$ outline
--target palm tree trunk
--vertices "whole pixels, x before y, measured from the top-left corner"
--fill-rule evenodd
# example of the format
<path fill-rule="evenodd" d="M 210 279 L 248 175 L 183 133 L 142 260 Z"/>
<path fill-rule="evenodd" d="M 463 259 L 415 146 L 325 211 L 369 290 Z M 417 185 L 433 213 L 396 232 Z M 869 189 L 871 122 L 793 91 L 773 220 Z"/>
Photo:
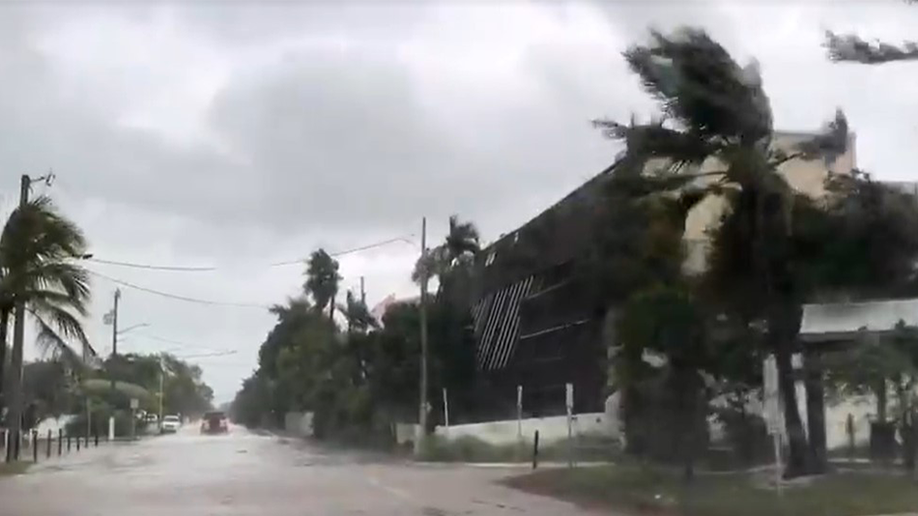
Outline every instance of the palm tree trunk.
<path fill-rule="evenodd" d="M 810 454 L 813 473 L 824 473 L 827 467 L 826 427 L 823 380 L 823 372 L 818 351 L 812 351 L 806 354 L 804 363 L 806 374 L 805 378 L 807 418 L 809 434 Z"/>
<path fill-rule="evenodd" d="M 797 401 L 795 381 L 790 351 L 784 346 L 780 346 L 775 352 L 778 374 L 779 389 L 783 400 L 786 432 L 788 437 L 789 457 L 785 472 L 785 476 L 789 479 L 807 473 L 807 441 L 801 418 Z"/>
<path fill-rule="evenodd" d="M 4 372 L 5 372 L 7 345 L 7 338 L 9 322 L 10 312 L 9 308 L 5 307 L 0 310 L 0 413 L 5 405 L 3 394 L 5 377 Z"/>
<path fill-rule="evenodd" d="M 786 301 L 774 307 L 769 319 L 769 329 L 767 336 L 769 347 L 774 351 L 778 373 L 778 385 L 784 408 L 785 427 L 788 439 L 789 455 L 785 473 L 786 477 L 791 478 L 805 474 L 809 471 L 808 444 L 799 409 L 796 391 L 796 379 L 792 362 L 793 344 L 796 340 L 802 316 L 802 309 Z"/>

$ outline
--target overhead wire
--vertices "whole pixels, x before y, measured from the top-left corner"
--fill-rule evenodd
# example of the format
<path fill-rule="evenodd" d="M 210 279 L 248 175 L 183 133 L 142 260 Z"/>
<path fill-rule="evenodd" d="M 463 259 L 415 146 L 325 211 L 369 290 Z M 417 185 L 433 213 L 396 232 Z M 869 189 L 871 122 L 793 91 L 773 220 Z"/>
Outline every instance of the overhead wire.
<path fill-rule="evenodd" d="M 220 269 L 214 266 L 186 266 L 160 265 L 91 258 L 86 258 L 85 260 L 93 263 L 139 269 L 178 272 L 211 272 Z M 411 238 L 415 234 L 408 234 L 361 246 L 331 253 L 328 254 L 333 257 L 338 257 L 358 252 L 372 249 L 398 242 L 405 242 L 411 244 L 416 244 Z M 299 259 L 276 262 L 264 265 L 271 268 L 291 265 L 302 264 L 307 258 L 299 258 Z"/>
<path fill-rule="evenodd" d="M 99 277 L 125 287 L 152 294 L 171 299 L 204 305 L 249 308 L 269 309 L 270 305 L 265 305 L 250 303 L 240 303 L 209 300 L 190 297 L 161 291 L 138 285 L 122 280 L 108 276 L 90 269 L 86 269 L 89 274 Z"/>
<path fill-rule="evenodd" d="M 226 351 L 225 349 L 213 348 L 214 347 L 203 346 L 165 338 L 144 333 L 136 333 L 134 336 L 148 339 L 177 346 L 180 348 L 187 348 L 200 350 L 220 352 L 221 351 Z"/>

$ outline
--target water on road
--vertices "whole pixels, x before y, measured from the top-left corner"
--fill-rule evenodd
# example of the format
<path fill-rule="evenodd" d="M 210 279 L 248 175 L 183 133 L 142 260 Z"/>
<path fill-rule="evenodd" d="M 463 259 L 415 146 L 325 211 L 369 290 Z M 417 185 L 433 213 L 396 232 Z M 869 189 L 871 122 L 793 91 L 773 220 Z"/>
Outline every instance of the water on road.
<path fill-rule="evenodd" d="M 85 516 L 314 515 L 421 515 L 426 516 L 526 514 L 552 516 L 585 513 L 571 504 L 522 493 L 498 485 L 494 481 L 520 470 L 458 466 L 415 465 L 357 453 L 329 452 L 299 440 L 252 433 L 235 426 L 228 435 L 203 436 L 191 424 L 176 434 L 90 449 L 42 462 L 23 475 L 0 479 L 0 514 L 7 516 Z"/>

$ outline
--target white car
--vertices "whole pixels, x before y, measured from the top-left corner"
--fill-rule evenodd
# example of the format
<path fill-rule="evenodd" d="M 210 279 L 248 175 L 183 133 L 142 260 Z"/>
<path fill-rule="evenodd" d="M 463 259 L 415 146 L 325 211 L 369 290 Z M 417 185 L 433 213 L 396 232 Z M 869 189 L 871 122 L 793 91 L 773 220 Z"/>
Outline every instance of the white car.
<path fill-rule="evenodd" d="M 160 429 L 161 433 L 174 433 L 178 431 L 181 426 L 181 422 L 178 416 L 174 415 L 168 415 L 163 417 L 162 424 L 161 422 Z"/>

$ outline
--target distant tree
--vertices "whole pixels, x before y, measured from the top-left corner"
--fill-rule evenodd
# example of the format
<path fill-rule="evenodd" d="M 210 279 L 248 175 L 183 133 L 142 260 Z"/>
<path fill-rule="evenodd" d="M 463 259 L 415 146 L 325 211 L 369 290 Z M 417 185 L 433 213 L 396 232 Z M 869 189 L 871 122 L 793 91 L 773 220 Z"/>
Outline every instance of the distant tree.
<path fill-rule="evenodd" d="M 348 291 L 346 294 L 346 299 L 344 304 L 339 304 L 338 309 L 344 315 L 347 325 L 348 332 L 364 333 L 370 329 L 378 326 L 378 323 L 369 310 L 366 304 L 363 300 L 356 298 L 352 292 Z"/>
<path fill-rule="evenodd" d="M 309 260 L 306 273 L 307 279 L 304 285 L 304 290 L 312 295 L 316 310 L 321 313 L 328 307 L 329 311 L 329 317 L 333 318 L 335 306 L 334 301 L 341 277 L 338 273 L 339 263 L 322 248 L 312 253 Z"/>

